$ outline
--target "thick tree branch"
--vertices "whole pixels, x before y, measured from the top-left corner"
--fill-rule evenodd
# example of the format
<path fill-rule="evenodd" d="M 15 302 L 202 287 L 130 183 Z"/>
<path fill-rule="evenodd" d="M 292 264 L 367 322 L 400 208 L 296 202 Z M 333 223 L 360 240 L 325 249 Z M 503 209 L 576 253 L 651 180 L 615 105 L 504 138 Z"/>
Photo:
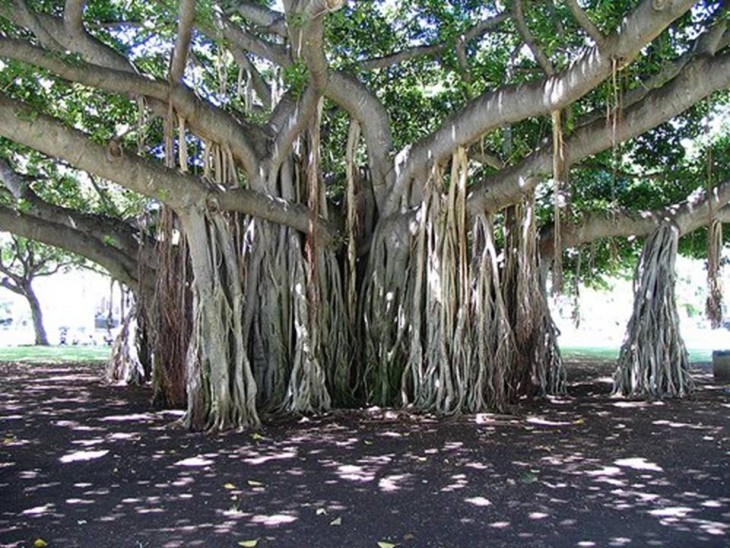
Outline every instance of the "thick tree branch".
<path fill-rule="evenodd" d="M 329 72 L 327 60 L 324 53 L 324 15 L 343 6 L 343 0 L 310 0 L 301 12 L 291 13 L 287 12 L 288 16 L 301 18 L 303 24 L 289 27 L 291 49 L 295 60 L 303 60 L 308 70 L 308 84 L 305 91 L 288 112 L 283 122 L 272 128 L 272 132 L 276 137 L 273 145 L 268 168 L 269 175 L 277 172 L 285 158 L 290 154 L 292 144 L 305 128 L 314 114 L 320 99 L 327 89 Z M 282 109 L 273 116 L 272 120 L 280 119 Z"/>
<path fill-rule="evenodd" d="M 280 45 L 267 42 L 256 37 L 234 24 L 227 17 L 217 12 L 214 16 L 215 25 L 224 38 L 245 51 L 249 51 L 261 58 L 280 66 L 285 66 L 290 65 L 291 61 L 284 47 Z M 207 35 L 211 35 L 216 34 L 214 30 L 203 28 Z"/>
<path fill-rule="evenodd" d="M 63 18 L 37 13 L 32 13 L 27 10 L 11 9 L 7 3 L 0 3 L 0 16 L 4 17 L 19 26 L 26 28 L 36 35 L 41 44 L 48 49 L 63 52 L 72 52 L 80 54 L 83 58 L 92 64 L 129 72 L 135 72 L 134 68 L 128 60 L 106 45 L 96 39 L 85 31 L 78 33 L 69 33 Z M 14 0 L 15 3 L 24 5 L 21 0 Z"/>
<path fill-rule="evenodd" d="M 101 66 L 90 65 L 81 61 L 64 58 L 19 40 L 0 38 L 0 57 L 13 59 L 44 68 L 67 80 L 110 92 L 129 95 L 142 95 L 165 104 L 172 102 L 177 113 L 184 117 L 188 126 L 202 138 L 213 140 L 230 148 L 234 157 L 250 175 L 255 175 L 258 156 L 260 152 L 254 149 L 252 141 L 265 141 L 268 135 L 259 128 L 244 122 L 237 121 L 219 108 L 202 101 L 188 88 L 183 85 L 178 85 L 171 88 L 167 82 L 152 79 L 139 75 Z"/>
<path fill-rule="evenodd" d="M 670 119 L 716 91 L 730 87 L 730 53 L 716 58 L 699 57 L 687 65 L 679 75 L 662 88 L 653 90 L 640 102 L 625 110 L 615 135 L 612 128 L 607 127 L 601 118 L 589 124 L 579 127 L 566 143 L 566 160 L 570 165 L 611 147 L 615 139 L 620 142 L 633 138 Z M 525 194 L 533 189 L 550 172 L 552 165 L 552 148 L 548 145 L 533 153 L 521 162 L 496 174 L 473 186 L 468 199 L 469 210 L 473 213 L 487 210 L 496 211 L 508 205 L 519 202 Z"/>
<path fill-rule="evenodd" d="M 179 211 L 194 207 L 207 207 L 211 201 L 225 204 L 224 209 L 234 209 L 243 213 L 275 222 L 281 222 L 298 230 L 308 231 L 310 215 L 286 204 L 284 201 L 274 200 L 254 191 L 241 189 L 232 193 L 236 198 L 220 198 L 226 194 L 208 189 L 199 178 L 167 168 L 162 165 L 121 151 L 111 156 L 106 148 L 93 142 L 82 132 L 66 127 L 56 120 L 44 115 L 38 115 L 31 109 L 0 94 L 0 135 L 53 157 L 61 159 L 77 168 L 100 176 L 146 196 L 156 199 Z M 334 236 L 332 227 L 323 222 L 317 222 L 317 229 L 321 234 Z"/>
<path fill-rule="evenodd" d="M 257 26 L 257 31 L 273 33 L 283 37 L 287 37 L 287 31 L 285 18 L 283 13 L 268 8 L 245 0 L 240 0 L 230 12 L 234 11 Z"/>
<path fill-rule="evenodd" d="M 208 204 L 221 210 L 236 211 L 257 217 L 293 228 L 303 233 L 310 233 L 312 228 L 312 216 L 310 211 L 306 206 L 245 189 L 236 189 L 223 192 L 210 192 L 208 200 Z M 318 241 L 326 246 L 334 242 L 341 229 L 325 219 L 317 218 L 313 222 Z"/>
<path fill-rule="evenodd" d="M 651 90 L 660 88 L 677 76 L 688 63 L 698 55 L 714 55 L 719 49 L 719 38 L 726 31 L 728 23 L 718 15 L 723 12 L 719 9 L 715 16 L 716 21 L 710 28 L 698 36 L 692 48 L 678 58 L 668 61 L 654 74 L 647 77 L 639 82 L 637 86 L 624 94 L 621 100 L 621 108 L 625 109 L 642 100 Z M 597 111 L 593 115 L 585 116 L 580 120 L 579 125 L 586 125 L 598 119 L 605 119 L 606 113 Z"/>
<path fill-rule="evenodd" d="M 64 20 L 65 26 L 68 32 L 74 34 L 79 34 L 84 33 L 82 16 L 86 4 L 86 0 L 66 0 L 64 11 Z"/>
<path fill-rule="evenodd" d="M 17 200 L 23 199 L 23 213 L 29 216 L 83 231 L 91 236 L 103 241 L 132 257 L 137 255 L 140 242 L 144 237 L 124 221 L 103 216 L 85 213 L 46 202 L 28 186 L 21 195 L 13 195 Z M 8 188 L 8 179 L 3 172 L 1 179 Z M 4 163 L 1 159 L 0 163 Z"/>
<path fill-rule="evenodd" d="M 192 36 L 192 32 L 195 13 L 195 0 L 181 0 L 180 4 L 177 35 L 170 70 L 169 79 L 172 84 L 181 82 L 183 78 Z"/>
<path fill-rule="evenodd" d="M 125 253 L 98 240 L 78 230 L 17 212 L 4 206 L 0 206 L 0 229 L 21 236 L 28 239 L 44 243 L 82 256 L 108 270 L 111 275 L 125 284 L 133 288 L 138 287 L 138 264 Z M 146 278 L 152 279 L 151 275 Z"/>
<path fill-rule="evenodd" d="M 682 236 L 708 224 L 710 203 L 721 221 L 726 222 L 730 221 L 730 179 L 713 188 L 710 201 L 708 199 L 706 190 L 700 189 L 682 202 L 650 211 L 634 212 L 626 210 L 615 210 L 593 213 L 586 216 L 582 222 L 561 227 L 561 240 L 563 249 L 567 249 L 602 238 L 635 236 L 642 237 L 649 235 L 663 222 L 672 221 L 677 225 Z M 553 228 L 551 225 L 542 231 L 540 241 L 540 252 L 544 258 L 549 259 L 554 253 L 554 239 L 552 235 Z"/>
<path fill-rule="evenodd" d="M 468 146 L 489 131 L 509 123 L 549 113 L 563 108 L 581 97 L 596 86 L 611 74 L 618 59 L 622 65 L 631 62 L 644 46 L 660 34 L 671 22 L 691 8 L 694 2 L 690 0 L 669 0 L 663 3 L 663 9 L 655 10 L 653 0 L 644 0 L 634 11 L 625 18 L 620 28 L 606 38 L 602 47 L 593 47 L 569 67 L 554 76 L 538 82 L 509 86 L 484 94 L 467 104 L 461 111 L 450 116 L 437 130 L 408 149 L 401 152 L 396 160 L 397 180 L 387 201 L 386 215 L 397 211 L 407 186 L 415 181 L 420 187 L 426 180 L 429 166 L 436 162 L 444 162 L 458 146 Z"/>
<path fill-rule="evenodd" d="M 366 86 L 350 75 L 342 72 L 333 72 L 330 77 L 326 95 L 344 109 L 355 119 L 360 123 L 367 148 L 368 158 L 376 201 L 378 208 L 384 207 L 386 196 L 394 181 L 395 175 L 392 167 L 393 163 L 393 140 L 389 117 L 383 105 L 378 99 Z"/>

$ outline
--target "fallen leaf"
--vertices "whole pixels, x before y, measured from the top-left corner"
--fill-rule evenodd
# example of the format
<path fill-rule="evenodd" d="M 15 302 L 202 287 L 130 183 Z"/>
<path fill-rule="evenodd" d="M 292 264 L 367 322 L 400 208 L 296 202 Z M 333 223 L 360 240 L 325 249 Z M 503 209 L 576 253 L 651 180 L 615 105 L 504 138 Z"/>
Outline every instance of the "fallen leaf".
<path fill-rule="evenodd" d="M 224 488 L 230 490 L 236 489 L 236 487 L 234 484 L 230 483 L 227 483 L 223 485 Z"/>
<path fill-rule="evenodd" d="M 332 526 L 338 526 L 342 524 L 342 519 L 343 518 L 339 517 L 331 521 L 330 524 Z"/>
<path fill-rule="evenodd" d="M 265 439 L 264 436 L 256 432 L 254 432 L 251 434 L 251 438 L 256 441 L 259 441 Z"/>
<path fill-rule="evenodd" d="M 364 440 L 364 444 L 370 446 L 368 445 L 373 445 L 373 442 L 369 440 Z"/>
<path fill-rule="evenodd" d="M 584 418 L 580 418 L 574 421 L 573 420 L 573 424 L 577 424 L 575 425 L 581 424 L 585 424 L 585 420 Z"/>
<path fill-rule="evenodd" d="M 247 482 L 249 486 L 254 487 L 264 487 L 264 484 L 260 482 L 253 480 L 248 480 Z"/>
<path fill-rule="evenodd" d="M 316 511 L 316 515 L 326 515 L 327 513 L 326 509 L 324 508 L 318 508 Z"/>
<path fill-rule="evenodd" d="M 395 548 L 396 546 L 396 544 L 384 541 L 379 541 L 378 544 L 379 548 Z"/>
<path fill-rule="evenodd" d="M 33 544 L 34 548 L 44 548 L 48 545 L 46 541 L 41 538 L 39 538 L 35 540 Z"/>
<path fill-rule="evenodd" d="M 258 539 L 247 540 L 238 542 L 238 545 L 243 547 L 246 548 L 253 548 L 257 546 L 259 539 L 257 538 Z"/>
<path fill-rule="evenodd" d="M 526 473 L 520 478 L 523 483 L 529 484 L 538 481 L 538 477 L 537 474 L 531 473 Z"/>

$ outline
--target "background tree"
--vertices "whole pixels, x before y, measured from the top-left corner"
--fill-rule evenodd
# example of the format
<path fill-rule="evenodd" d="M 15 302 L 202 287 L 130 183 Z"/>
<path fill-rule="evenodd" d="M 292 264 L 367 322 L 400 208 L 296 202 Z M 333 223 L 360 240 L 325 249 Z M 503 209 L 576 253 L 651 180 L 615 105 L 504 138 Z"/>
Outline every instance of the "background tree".
<path fill-rule="evenodd" d="M 285 0 L 278 10 L 270 2 L 182 0 L 178 3 L 14 0 L 0 5 L 2 74 L 0 118 L 8 209 L 0 221 L 9 230 L 79 251 L 106 267 L 137 292 L 157 357 L 170 356 L 159 371 L 185 367 L 187 424 L 194 428 L 226 428 L 257 424 L 260 412 L 304 412 L 361 401 L 410 406 L 447 413 L 503 407 L 524 397 L 563 390 L 564 376 L 545 294 L 546 270 L 552 264 L 554 286 L 560 286 L 563 250 L 608 237 L 649 235 L 663 217 L 670 216 L 683 234 L 724 215 L 728 185 L 717 178 L 698 195 L 663 193 L 660 203 L 618 207 L 630 191 L 617 174 L 635 171 L 642 180 L 652 174 L 662 192 L 672 187 L 667 167 L 679 163 L 683 141 L 703 133 L 702 120 L 727 99 L 730 71 L 727 3 L 668 0 L 609 2 L 412 2 Z M 54 176 L 31 183 L 38 165 L 43 176 L 62 168 L 80 176 L 146 198 L 142 211 L 161 211 L 156 221 L 140 224 L 140 215 L 120 221 L 120 211 L 59 202 Z M 174 353 L 161 345 L 176 340 Z"/>
<path fill-rule="evenodd" d="M 59 250 L 21 237 L 11 236 L 3 240 L 0 256 L 0 273 L 4 276 L 0 282 L 1 286 L 21 296 L 26 299 L 30 308 L 34 331 L 36 345 L 49 346 L 49 340 L 44 326 L 42 308 L 32 283 L 39 277 L 50 276 L 58 272 L 68 271 L 71 266 L 78 264 L 78 260 Z"/>

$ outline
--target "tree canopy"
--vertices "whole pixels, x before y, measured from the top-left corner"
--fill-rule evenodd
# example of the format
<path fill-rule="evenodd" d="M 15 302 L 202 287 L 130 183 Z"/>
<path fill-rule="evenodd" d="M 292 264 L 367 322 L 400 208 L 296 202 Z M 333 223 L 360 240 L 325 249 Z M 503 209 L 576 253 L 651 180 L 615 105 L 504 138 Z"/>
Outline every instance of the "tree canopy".
<path fill-rule="evenodd" d="M 451 412 L 499 407 L 526 395 L 561 390 L 564 378 L 544 295 L 545 268 L 551 266 L 554 287 L 588 245 L 599 258 L 602 246 L 637 251 L 614 238 L 649 235 L 668 219 L 684 234 L 725 219 L 730 193 L 727 159 L 728 131 L 710 131 L 711 120 L 727 116 L 730 61 L 727 3 L 682 0 L 509 2 L 332 0 L 166 0 L 154 3 L 110 0 L 2 0 L 0 6 L 0 177 L 3 183 L 0 228 L 84 255 L 135 290 L 151 345 L 152 368 L 163 402 L 187 405 L 187 423 L 194 428 L 224 428 L 257 423 L 259 412 L 300 412 L 363 401 Z"/>

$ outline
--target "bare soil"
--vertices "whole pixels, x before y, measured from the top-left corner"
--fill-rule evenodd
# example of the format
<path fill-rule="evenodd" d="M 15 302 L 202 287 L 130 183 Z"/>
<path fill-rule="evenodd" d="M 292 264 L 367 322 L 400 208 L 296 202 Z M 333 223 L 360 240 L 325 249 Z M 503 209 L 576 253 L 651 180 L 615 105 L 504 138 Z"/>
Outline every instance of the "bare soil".
<path fill-rule="evenodd" d="M 103 385 L 98 366 L 0 364 L 0 546 L 31 546 L 40 539 L 50 546 L 168 547 L 253 545 L 271 547 L 414 546 L 730 546 L 730 394 L 726 386 L 714 383 L 708 363 L 696 366 L 697 392 L 683 400 L 645 402 L 610 398 L 611 363 L 569 363 L 570 396 L 527 403 L 508 415 L 487 414 L 440 419 L 424 415 L 375 409 L 331 413 L 324 416 L 271 421 L 258 432 L 234 432 L 215 435 L 185 432 L 176 422 L 180 413 L 151 410 L 149 389 Z"/>

